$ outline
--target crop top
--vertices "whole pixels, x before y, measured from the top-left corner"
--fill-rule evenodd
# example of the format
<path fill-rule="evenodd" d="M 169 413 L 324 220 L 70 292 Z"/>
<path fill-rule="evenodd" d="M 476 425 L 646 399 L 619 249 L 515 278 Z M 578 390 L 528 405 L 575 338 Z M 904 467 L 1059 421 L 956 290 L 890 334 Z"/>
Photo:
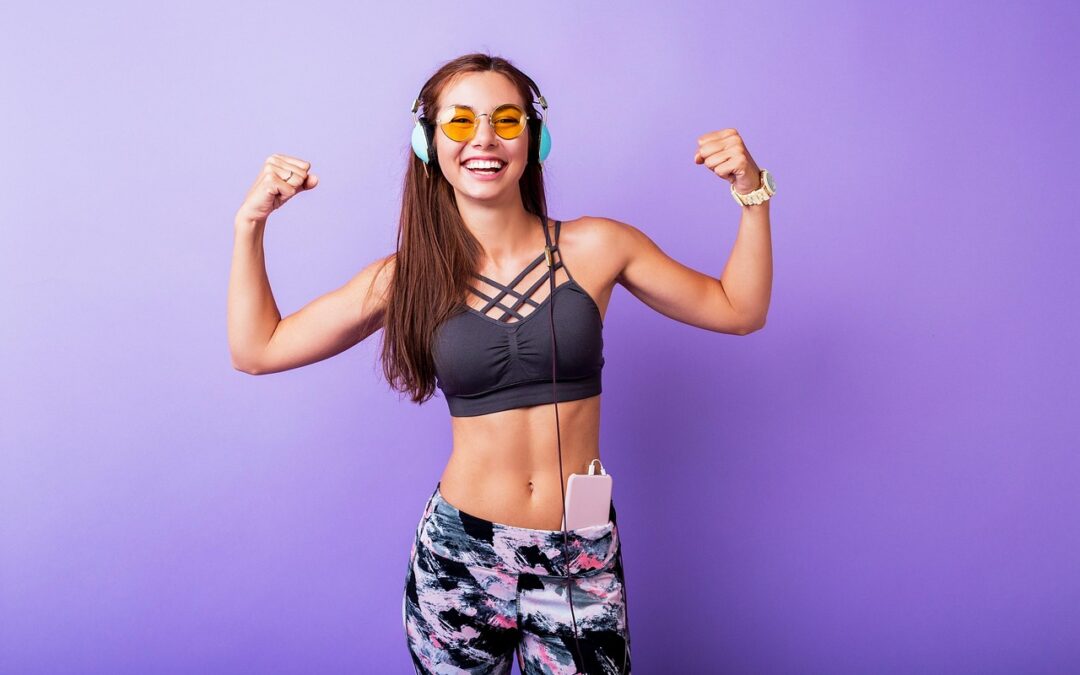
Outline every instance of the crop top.
<path fill-rule="evenodd" d="M 495 297 L 489 297 L 469 284 L 469 290 L 488 301 L 482 311 L 465 303 L 436 328 L 432 347 L 437 386 L 443 391 L 452 417 L 473 416 L 552 402 L 552 359 L 549 275 L 563 268 L 567 280 L 555 287 L 554 318 L 558 357 L 556 384 L 559 402 L 586 398 L 602 393 L 601 376 L 604 363 L 601 313 L 594 300 L 574 279 L 563 263 L 558 244 L 561 221 L 555 221 L 554 265 L 549 270 L 543 251 L 506 286 L 479 274 L 472 275 L 499 289 Z M 520 292 L 514 289 L 542 262 L 544 273 Z M 499 303 L 508 294 L 518 298 L 509 306 Z M 495 307 L 504 313 L 498 319 L 486 314 Z M 531 297 L 540 289 L 545 297 L 538 302 Z M 551 246 L 551 238 L 545 225 L 545 240 Z M 530 311 L 521 312 L 526 304 Z"/>

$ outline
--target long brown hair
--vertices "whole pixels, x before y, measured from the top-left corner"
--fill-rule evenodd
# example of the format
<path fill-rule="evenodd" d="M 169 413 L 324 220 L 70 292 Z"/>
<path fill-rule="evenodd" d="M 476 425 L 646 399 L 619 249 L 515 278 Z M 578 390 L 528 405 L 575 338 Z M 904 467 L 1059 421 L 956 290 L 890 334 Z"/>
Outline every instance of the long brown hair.
<path fill-rule="evenodd" d="M 381 358 L 383 373 L 390 386 L 408 394 L 414 403 L 422 403 L 433 396 L 435 388 L 435 370 L 431 347 L 435 330 L 444 319 L 459 310 L 469 277 L 477 268 L 482 252 L 481 245 L 464 224 L 458 209 L 454 189 L 442 173 L 436 156 L 432 156 L 425 175 L 423 161 L 410 150 L 403 192 L 395 261 L 385 314 Z M 533 80 L 504 58 L 481 53 L 470 53 L 446 62 L 424 83 L 419 96 L 425 115 L 435 110 L 439 95 L 453 77 L 463 73 L 493 71 L 503 74 L 514 83 L 521 95 L 530 119 L 528 161 L 519 183 L 524 208 L 547 226 L 547 208 L 543 177 L 539 161 L 539 115 L 533 103 L 533 91 L 540 92 Z"/>

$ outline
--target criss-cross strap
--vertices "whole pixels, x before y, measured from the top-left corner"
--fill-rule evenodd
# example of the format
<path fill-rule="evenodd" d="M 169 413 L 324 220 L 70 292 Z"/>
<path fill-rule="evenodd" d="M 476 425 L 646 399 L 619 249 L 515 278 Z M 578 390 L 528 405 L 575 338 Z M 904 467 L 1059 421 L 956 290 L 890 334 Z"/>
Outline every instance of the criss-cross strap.
<path fill-rule="evenodd" d="M 555 256 L 554 265 L 522 292 L 514 288 L 541 263 L 546 261 L 545 253 L 541 253 L 528 264 L 509 284 L 504 285 L 486 276 L 475 273 L 471 275 L 500 290 L 494 297 L 490 297 L 471 285 L 467 286 L 471 292 L 487 301 L 486 305 L 481 309 L 469 308 L 485 316 L 494 308 L 502 309 L 503 315 L 497 320 L 507 322 L 510 318 L 519 321 L 530 315 L 519 312 L 523 305 L 527 304 L 534 308 L 540 307 L 544 300 L 536 301 L 532 296 L 548 279 L 554 271 L 562 267 L 561 253 Z M 551 237 L 546 226 L 544 227 L 545 239 L 554 252 L 558 252 L 557 244 L 561 222 L 556 220 L 555 229 L 555 246 L 551 242 Z M 509 294 L 517 299 L 509 306 L 501 302 Z"/>

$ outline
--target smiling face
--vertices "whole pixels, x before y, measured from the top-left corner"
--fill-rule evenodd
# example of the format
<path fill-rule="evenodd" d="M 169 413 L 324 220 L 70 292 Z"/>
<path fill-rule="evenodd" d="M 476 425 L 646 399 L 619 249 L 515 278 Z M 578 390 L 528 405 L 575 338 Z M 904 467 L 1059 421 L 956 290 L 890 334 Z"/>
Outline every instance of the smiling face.
<path fill-rule="evenodd" d="M 458 194 L 480 200 L 490 200 L 501 195 L 506 196 L 507 191 L 518 191 L 518 182 L 525 170 L 528 157 L 528 129 L 513 139 L 506 139 L 497 135 L 489 123 L 487 115 L 503 104 L 512 103 L 527 111 L 524 100 L 511 80 L 497 71 L 467 72 L 454 78 L 442 92 L 436 108 L 439 122 L 444 122 L 451 117 L 445 106 L 456 104 L 465 104 L 472 108 L 480 118 L 474 137 L 466 141 L 455 142 L 440 129 L 435 132 L 437 156 L 442 172 Z M 489 175 L 472 172 L 465 167 L 467 160 L 478 157 L 493 157 L 505 163 L 497 174 Z"/>

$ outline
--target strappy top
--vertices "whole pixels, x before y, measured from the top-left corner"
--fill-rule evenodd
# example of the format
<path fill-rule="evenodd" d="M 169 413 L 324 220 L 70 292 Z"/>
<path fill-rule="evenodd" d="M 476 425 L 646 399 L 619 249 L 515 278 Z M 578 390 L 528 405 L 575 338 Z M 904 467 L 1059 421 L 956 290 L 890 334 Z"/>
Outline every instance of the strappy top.
<path fill-rule="evenodd" d="M 437 385 L 443 392 L 452 416 L 471 416 L 552 402 L 552 359 L 549 274 L 556 274 L 554 318 L 558 357 L 556 382 L 559 402 L 589 397 L 602 393 L 601 376 L 604 363 L 601 313 L 594 300 L 574 279 L 563 263 L 558 244 L 561 221 L 555 221 L 554 246 L 545 223 L 545 241 L 553 247 L 554 265 L 549 270 L 543 251 L 507 285 L 478 274 L 471 275 L 498 290 L 492 297 L 469 284 L 469 290 L 487 301 L 482 311 L 462 302 L 460 311 L 452 315 L 435 330 L 433 349 Z M 510 304 L 502 304 L 507 295 L 517 298 Z M 493 310 L 503 312 L 497 318 L 488 314 Z M 567 279 L 560 283 L 559 272 Z"/>

